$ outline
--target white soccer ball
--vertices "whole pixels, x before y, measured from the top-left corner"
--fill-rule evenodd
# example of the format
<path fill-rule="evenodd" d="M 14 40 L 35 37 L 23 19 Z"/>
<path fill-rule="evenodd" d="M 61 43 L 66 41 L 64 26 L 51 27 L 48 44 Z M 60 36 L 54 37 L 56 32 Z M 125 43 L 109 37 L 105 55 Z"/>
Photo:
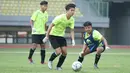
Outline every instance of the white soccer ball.
<path fill-rule="evenodd" d="M 80 71 L 82 67 L 82 63 L 78 62 L 80 61 L 75 61 L 72 65 L 72 69 L 77 72 L 78 71 Z"/>

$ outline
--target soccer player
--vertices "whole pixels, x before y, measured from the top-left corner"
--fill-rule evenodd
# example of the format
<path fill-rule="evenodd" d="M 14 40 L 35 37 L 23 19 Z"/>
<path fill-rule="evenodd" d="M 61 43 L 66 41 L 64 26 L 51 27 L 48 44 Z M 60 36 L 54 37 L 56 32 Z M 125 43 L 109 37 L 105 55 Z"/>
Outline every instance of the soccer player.
<path fill-rule="evenodd" d="M 67 48 L 67 43 L 65 38 L 64 38 L 66 27 L 70 27 L 71 28 L 71 32 L 69 33 L 71 33 L 72 43 L 73 47 L 75 45 L 74 34 L 74 18 L 72 17 L 74 14 L 76 5 L 71 3 L 69 5 L 68 3 L 65 7 L 66 11 L 66 14 L 62 14 L 58 16 L 56 16 L 52 22 L 53 23 L 49 26 L 45 39 L 44 37 L 43 41 L 46 42 L 49 36 L 49 38 L 50 42 L 52 46 L 55 50 L 56 51 L 52 53 L 49 59 L 48 65 L 49 69 L 52 69 L 52 63 L 55 58 L 60 55 L 58 63 L 56 69 L 58 70 L 62 70 L 62 69 L 61 67 L 64 62 L 65 59 L 67 54 L 67 50 L 66 46 Z"/>
<path fill-rule="evenodd" d="M 105 49 L 109 49 L 106 39 L 96 30 L 95 31 L 92 27 L 92 23 L 88 21 L 83 24 L 85 32 L 84 35 L 84 43 L 82 51 L 79 56 L 78 61 L 82 63 L 84 59 L 84 56 L 94 52 L 96 52 L 94 66 L 96 68 L 98 68 L 98 62 L 100 58 L 102 51 L 103 53 Z"/>
<path fill-rule="evenodd" d="M 38 43 L 40 45 L 41 49 L 40 53 L 41 57 L 41 64 L 45 64 L 44 59 L 45 61 L 45 45 L 42 40 L 43 40 L 44 36 L 45 38 L 46 24 L 48 20 L 48 13 L 46 11 L 48 6 L 48 2 L 46 1 L 41 1 L 40 4 L 40 9 L 34 12 L 32 16 L 31 17 L 31 21 L 32 35 L 32 46 L 30 50 L 28 58 L 31 64 L 32 63 L 33 63 L 32 57 L 34 53 L 35 49 L 36 50 Z"/>

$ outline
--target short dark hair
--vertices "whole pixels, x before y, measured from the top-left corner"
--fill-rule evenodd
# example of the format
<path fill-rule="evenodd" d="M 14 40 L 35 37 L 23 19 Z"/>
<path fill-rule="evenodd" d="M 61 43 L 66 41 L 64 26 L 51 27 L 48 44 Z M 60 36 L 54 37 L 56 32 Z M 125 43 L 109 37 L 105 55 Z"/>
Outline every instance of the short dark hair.
<path fill-rule="evenodd" d="M 71 3 L 67 4 L 65 7 L 65 9 L 68 10 L 71 8 L 75 8 L 77 6 L 75 4 Z"/>
<path fill-rule="evenodd" d="M 84 28 L 86 26 L 92 26 L 92 23 L 89 21 L 88 21 L 83 24 Z"/>
<path fill-rule="evenodd" d="M 40 5 L 47 5 L 49 3 L 46 1 L 42 1 L 41 0 Z"/>

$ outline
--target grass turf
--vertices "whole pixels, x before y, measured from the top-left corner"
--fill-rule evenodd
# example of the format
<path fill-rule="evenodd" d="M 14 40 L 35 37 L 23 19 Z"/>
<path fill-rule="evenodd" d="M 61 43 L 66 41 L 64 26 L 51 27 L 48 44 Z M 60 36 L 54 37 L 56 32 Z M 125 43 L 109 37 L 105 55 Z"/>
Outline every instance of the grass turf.
<path fill-rule="evenodd" d="M 42 65 L 41 63 L 40 65 L 40 57 L 39 50 L 41 49 L 37 49 L 34 55 L 33 54 L 33 59 L 35 63 L 36 64 L 29 64 L 28 60 L 27 60 L 29 49 L 0 49 L 0 73 L 62 73 L 76 73 L 72 70 L 71 66 L 74 61 L 77 60 L 78 56 L 78 54 L 81 50 L 82 49 L 78 49 L 72 48 L 74 49 L 68 49 L 68 54 L 64 64 L 62 65 L 63 69 L 64 70 L 60 71 L 55 70 L 55 67 L 57 63 L 58 59 L 58 56 L 54 61 L 53 66 L 53 70 L 49 70 L 47 66 L 47 64 Z M 130 49 L 112 49 L 107 51 L 106 51 L 103 53 L 101 58 L 99 62 L 99 69 L 94 69 L 93 64 L 95 56 L 95 53 L 91 54 L 86 56 L 83 63 L 83 67 L 79 73 L 130 73 L 129 67 L 130 65 Z M 46 62 L 47 62 L 49 57 L 50 57 L 52 51 L 55 51 L 51 49 L 46 49 L 47 53 L 46 54 Z"/>

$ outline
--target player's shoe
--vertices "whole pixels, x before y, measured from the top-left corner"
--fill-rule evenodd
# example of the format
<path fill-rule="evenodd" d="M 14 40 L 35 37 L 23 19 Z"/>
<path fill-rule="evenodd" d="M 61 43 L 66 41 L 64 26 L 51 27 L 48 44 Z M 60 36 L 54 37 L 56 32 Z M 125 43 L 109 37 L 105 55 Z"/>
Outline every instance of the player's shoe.
<path fill-rule="evenodd" d="M 41 64 L 47 64 L 47 62 L 41 62 Z"/>
<path fill-rule="evenodd" d="M 52 69 L 52 63 L 53 65 L 52 61 L 49 61 L 48 64 L 48 68 L 51 69 Z"/>
<path fill-rule="evenodd" d="M 98 69 L 98 68 L 97 64 L 94 64 L 94 68 L 97 69 Z"/>
<path fill-rule="evenodd" d="M 33 60 L 32 59 L 31 57 L 30 59 L 28 59 L 30 63 L 30 64 L 34 64 Z"/>
<path fill-rule="evenodd" d="M 63 69 L 60 67 L 56 67 L 56 70 L 60 70 L 59 71 Z"/>

